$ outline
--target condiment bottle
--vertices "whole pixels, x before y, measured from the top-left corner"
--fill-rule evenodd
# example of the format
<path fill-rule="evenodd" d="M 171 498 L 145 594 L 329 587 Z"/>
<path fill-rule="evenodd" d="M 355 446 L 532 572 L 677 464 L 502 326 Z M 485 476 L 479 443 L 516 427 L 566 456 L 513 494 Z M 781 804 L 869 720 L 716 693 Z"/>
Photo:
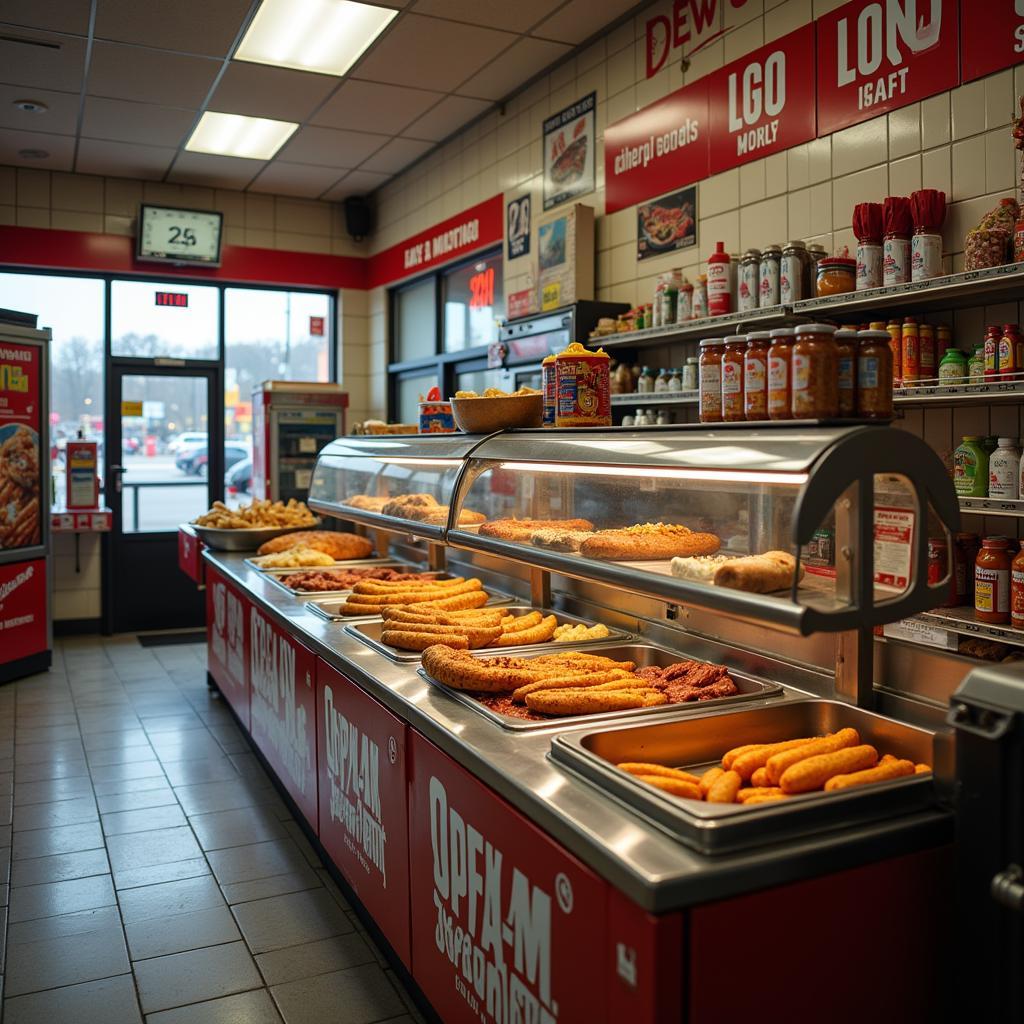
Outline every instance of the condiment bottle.
<path fill-rule="evenodd" d="M 1015 628 L 1024 629 L 1024 548 L 1013 560 L 1011 564 L 1011 625 Z"/>
<path fill-rule="evenodd" d="M 902 322 L 897 318 L 892 318 L 885 329 L 889 332 L 891 340 L 893 367 L 893 379 L 901 382 L 903 378 L 902 359 Z"/>
<path fill-rule="evenodd" d="M 637 382 L 637 393 L 646 394 L 653 393 L 655 380 L 654 373 L 650 367 L 644 366 Z"/>
<path fill-rule="evenodd" d="M 998 369 L 1000 379 L 1007 380 L 1015 379 L 1020 375 L 1021 367 L 1020 361 L 1021 347 L 1021 341 L 1018 324 L 1005 324 L 1002 328 L 1001 336 L 998 343 L 999 349 Z"/>
<path fill-rule="evenodd" d="M 901 359 L 903 384 L 918 382 L 921 378 L 920 341 L 917 324 L 912 322 L 905 322 L 902 326 L 902 354 Z"/>
<path fill-rule="evenodd" d="M 653 389 L 655 393 L 666 393 L 669 389 L 669 378 L 668 371 L 663 367 L 659 372 L 655 380 Z"/>
<path fill-rule="evenodd" d="M 836 346 L 838 363 L 838 416 L 843 417 L 854 417 L 857 412 L 857 401 L 856 390 L 858 370 L 858 332 L 853 329 L 845 328 L 835 331 L 833 338 Z"/>
<path fill-rule="evenodd" d="M 964 532 L 956 534 L 955 542 L 954 567 L 957 574 L 957 590 L 958 604 L 968 606 L 974 606 L 974 584 L 975 562 L 981 547 L 981 541 L 977 534 Z"/>
<path fill-rule="evenodd" d="M 838 354 L 833 337 L 835 330 L 834 326 L 822 324 L 806 324 L 796 327 L 792 361 L 792 399 L 793 419 L 829 419 L 838 416 Z"/>
<path fill-rule="evenodd" d="M 989 380 L 997 378 L 1000 371 L 999 359 L 1000 351 L 1000 342 L 1002 335 L 1001 328 L 995 325 L 986 326 L 984 342 L 984 379 Z"/>
<path fill-rule="evenodd" d="M 950 328 L 944 325 L 940 325 L 935 328 L 936 344 L 936 365 L 939 365 L 946 351 L 952 347 L 952 333 Z"/>
<path fill-rule="evenodd" d="M 959 385 L 965 383 L 968 375 L 968 363 L 966 355 L 956 347 L 946 349 L 938 368 L 938 378 L 941 383 L 948 385 Z"/>
<path fill-rule="evenodd" d="M 682 389 L 682 378 L 680 369 L 673 368 L 669 372 L 667 387 L 668 392 L 680 392 Z"/>
<path fill-rule="evenodd" d="M 744 253 L 739 265 L 738 292 L 738 298 L 737 311 L 742 312 L 747 312 L 758 308 L 759 300 L 759 269 L 761 253 L 758 249 L 751 248 Z"/>
<path fill-rule="evenodd" d="M 970 383 L 979 383 L 984 380 L 985 370 L 985 352 L 983 343 L 978 343 L 974 348 L 973 352 L 968 361 L 967 375 Z"/>
<path fill-rule="evenodd" d="M 767 396 L 768 418 L 772 420 L 792 420 L 792 351 L 795 339 L 793 328 L 778 328 L 770 331 L 771 342 L 768 351 L 768 392 Z"/>
<path fill-rule="evenodd" d="M 676 320 L 676 324 L 686 322 L 693 318 L 693 304 L 694 286 L 684 277 L 678 291 L 677 299 Z"/>
<path fill-rule="evenodd" d="M 554 352 L 543 359 L 541 365 L 543 404 L 543 411 L 542 426 L 551 427 L 555 426 L 557 399 L 557 389 L 555 364 L 556 358 Z"/>
<path fill-rule="evenodd" d="M 692 315 L 693 319 L 700 319 L 709 316 L 708 307 L 707 274 L 700 274 L 694 286 L 692 301 Z"/>
<path fill-rule="evenodd" d="M 768 360 L 770 332 L 762 331 L 748 334 L 744 363 L 744 410 L 746 419 L 754 421 L 768 419 L 767 393 L 768 381 Z"/>
<path fill-rule="evenodd" d="M 859 347 L 857 357 L 857 415 L 867 419 L 890 419 L 893 414 L 893 396 L 892 351 L 890 335 L 885 329 L 858 332 Z"/>
<path fill-rule="evenodd" d="M 686 363 L 683 368 L 682 377 L 682 390 L 687 391 L 697 391 L 699 384 L 699 357 L 695 356 L 691 356 L 686 358 Z"/>
<path fill-rule="evenodd" d="M 744 334 L 725 337 L 725 346 L 721 364 L 722 380 L 722 416 L 726 422 L 744 421 L 744 363 L 747 338 Z"/>
<path fill-rule="evenodd" d="M 975 620 L 992 624 L 1010 623 L 1010 586 L 1011 564 L 1008 539 L 1001 537 L 984 538 L 975 563 Z"/>
<path fill-rule="evenodd" d="M 729 314 L 732 310 L 731 303 L 730 270 L 731 258 L 725 251 L 724 242 L 717 242 L 715 252 L 707 259 L 707 291 L 708 315 L 712 316 Z"/>
<path fill-rule="evenodd" d="M 803 240 L 793 240 L 788 242 L 783 250 L 780 269 L 780 302 L 786 305 L 810 297 L 810 288 L 804 284 L 808 278 L 810 258 Z"/>
<path fill-rule="evenodd" d="M 963 497 L 987 497 L 989 456 L 982 444 L 982 437 L 978 435 L 965 435 L 961 443 L 953 453 L 953 479 L 956 495 Z"/>
<path fill-rule="evenodd" d="M 702 423 L 722 421 L 722 359 L 724 352 L 724 342 L 718 339 L 705 339 L 700 342 L 699 373 L 699 418 Z"/>
<path fill-rule="evenodd" d="M 1016 500 L 1019 494 L 1019 482 L 1021 462 L 1021 452 L 1017 438 L 1001 437 L 998 440 L 997 450 L 990 456 L 989 467 L 988 497 Z"/>
<path fill-rule="evenodd" d="M 921 324 L 918 328 L 920 360 L 920 380 L 925 381 L 933 381 L 937 375 L 936 348 L 935 330 L 933 326 L 928 324 Z"/>
<path fill-rule="evenodd" d="M 780 305 L 780 277 L 782 250 L 779 245 L 773 243 L 761 252 L 759 267 L 759 308 Z"/>

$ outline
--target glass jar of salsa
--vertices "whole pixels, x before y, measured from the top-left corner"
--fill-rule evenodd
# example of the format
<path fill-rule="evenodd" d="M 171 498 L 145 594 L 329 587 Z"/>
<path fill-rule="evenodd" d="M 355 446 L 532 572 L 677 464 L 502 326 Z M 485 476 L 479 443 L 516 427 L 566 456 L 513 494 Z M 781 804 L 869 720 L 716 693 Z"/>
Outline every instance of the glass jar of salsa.
<path fill-rule="evenodd" d="M 868 330 L 858 332 L 857 375 L 857 415 L 866 419 L 890 419 L 893 415 L 893 374 L 892 369 L 893 351 L 888 330 Z"/>
<path fill-rule="evenodd" d="M 768 376 L 768 360 L 770 333 L 766 331 L 748 333 L 744 361 L 744 405 L 745 419 L 753 421 L 768 419 L 767 398 Z"/>
<path fill-rule="evenodd" d="M 792 351 L 794 343 L 794 328 L 778 328 L 770 331 L 770 345 L 768 351 L 768 381 L 767 402 L 768 418 L 774 420 L 788 420 L 793 418 L 792 407 Z"/>
<path fill-rule="evenodd" d="M 1011 558 L 1009 540 L 1004 537 L 984 538 L 975 563 L 975 618 L 979 621 L 992 624 L 1008 623 L 1010 619 Z"/>
<path fill-rule="evenodd" d="M 839 408 L 838 385 L 838 353 L 834 339 L 835 327 L 823 324 L 806 324 L 796 327 L 792 361 L 792 401 L 793 419 L 828 419 L 837 417 Z"/>
<path fill-rule="evenodd" d="M 741 421 L 745 419 L 744 408 L 744 366 L 746 343 L 746 335 L 735 335 L 724 338 L 724 350 L 721 363 L 722 395 L 722 418 L 728 422 Z"/>
<path fill-rule="evenodd" d="M 724 351 L 724 342 L 718 339 L 705 339 L 700 342 L 699 373 L 699 418 L 702 423 L 722 421 L 722 362 Z"/>
<path fill-rule="evenodd" d="M 855 291 L 856 286 L 856 260 L 843 257 L 827 257 L 819 260 L 816 266 L 816 294 L 821 297 Z"/>
<path fill-rule="evenodd" d="M 854 417 L 857 412 L 857 397 L 856 392 L 858 368 L 858 353 L 859 343 L 857 330 L 848 328 L 841 328 L 835 332 L 834 337 L 837 352 L 838 368 L 838 413 L 840 417 Z"/>

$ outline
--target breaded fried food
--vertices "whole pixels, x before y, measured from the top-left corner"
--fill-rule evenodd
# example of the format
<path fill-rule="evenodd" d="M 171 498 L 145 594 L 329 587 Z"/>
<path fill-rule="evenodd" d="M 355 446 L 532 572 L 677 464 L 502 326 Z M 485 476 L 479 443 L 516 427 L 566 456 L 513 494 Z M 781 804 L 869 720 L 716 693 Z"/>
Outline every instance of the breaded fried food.
<path fill-rule="evenodd" d="M 632 775 L 658 775 L 697 785 L 701 782 L 700 778 L 683 770 L 653 763 L 641 762 L 622 762 L 617 764 L 618 768 Z"/>
<path fill-rule="evenodd" d="M 431 625 L 470 625 L 478 627 L 500 627 L 502 612 L 498 609 L 472 609 L 462 612 L 420 612 L 406 611 L 404 606 L 386 606 L 380 611 L 385 623 L 393 623 L 419 627 Z"/>
<path fill-rule="evenodd" d="M 762 797 L 769 796 L 779 796 L 783 795 L 783 790 L 779 787 L 760 787 L 756 786 L 744 789 L 740 789 L 736 796 L 736 802 L 743 803 Z"/>
<path fill-rule="evenodd" d="M 786 794 L 802 793 L 820 789 L 834 776 L 859 772 L 874 767 L 879 759 L 875 746 L 864 744 L 806 758 L 789 767 L 783 774 L 779 781 L 780 786 Z"/>
<path fill-rule="evenodd" d="M 696 533 L 679 524 L 647 523 L 621 529 L 600 531 L 582 542 L 580 550 L 583 557 L 607 560 L 658 560 L 714 554 L 721 547 L 721 540 L 717 535 L 706 533 Z"/>
<path fill-rule="evenodd" d="M 768 775 L 768 769 L 766 765 L 754 771 L 750 778 L 750 782 L 753 787 L 768 787 L 772 785 Z"/>
<path fill-rule="evenodd" d="M 475 577 L 444 588 L 440 588 L 418 583 L 411 584 L 382 593 L 362 591 L 357 588 L 366 584 L 357 584 L 353 591 L 353 599 L 366 604 L 393 605 L 414 604 L 418 602 L 446 598 L 483 589 L 481 581 Z"/>
<path fill-rule="evenodd" d="M 514 633 L 523 631 L 531 628 L 539 624 L 543 621 L 544 617 L 543 613 L 535 610 L 524 615 L 518 616 L 509 615 L 503 618 L 502 623 L 503 631 L 507 633 Z"/>
<path fill-rule="evenodd" d="M 432 646 L 439 645 L 458 650 L 468 650 L 470 646 L 469 638 L 465 635 L 447 634 L 416 633 L 394 630 L 384 630 L 381 634 L 381 642 L 386 645 L 400 649 L 414 651 L 423 651 Z"/>
<path fill-rule="evenodd" d="M 477 590 L 442 599 L 418 602 L 399 606 L 405 609 L 412 608 L 428 608 L 444 611 L 478 608 L 486 604 L 488 600 L 487 592 L 481 590 Z M 385 605 L 366 603 L 350 597 L 340 608 L 341 614 L 348 616 L 380 616 Z"/>
<path fill-rule="evenodd" d="M 675 796 L 697 800 L 701 800 L 701 792 L 699 786 L 687 781 L 657 774 L 649 774 L 645 775 L 636 775 L 638 780 Z"/>
<path fill-rule="evenodd" d="M 706 799 L 709 803 L 734 803 L 743 781 L 737 771 L 730 769 L 718 776 L 707 792 Z"/>
<path fill-rule="evenodd" d="M 546 529 L 566 531 L 594 531 L 593 523 L 585 519 L 547 520 L 507 518 L 492 521 L 481 526 L 480 535 L 493 537 L 504 540 L 524 542 L 528 542 L 535 531 Z"/>
<path fill-rule="evenodd" d="M 557 626 L 557 619 L 555 615 L 550 615 L 534 626 L 514 632 L 503 632 L 493 641 L 493 645 L 498 647 L 526 645 L 546 642 L 551 639 Z"/>
<path fill-rule="evenodd" d="M 632 673 L 622 669 L 588 672 L 575 672 L 567 671 L 563 674 L 559 674 L 533 681 L 514 690 L 512 699 L 518 703 L 526 703 L 527 695 L 540 689 L 551 690 L 562 688 L 579 688 L 597 686 L 619 680 L 632 678 Z"/>
<path fill-rule="evenodd" d="M 636 663 L 627 661 L 619 661 L 605 656 L 588 654 L 584 652 L 568 651 L 542 655 L 532 659 L 532 664 L 543 665 L 557 665 L 570 666 L 585 665 L 599 667 L 604 669 L 621 668 L 633 672 L 636 668 Z"/>
<path fill-rule="evenodd" d="M 807 757 L 823 754 L 858 745 L 860 741 L 859 733 L 854 728 L 844 728 L 835 733 L 796 747 L 772 755 L 765 764 L 770 785 L 777 786 L 783 773 L 792 765 Z"/>
<path fill-rule="evenodd" d="M 744 806 L 751 806 L 788 799 L 788 794 L 781 791 L 777 793 L 767 793 L 751 797 L 743 801 Z"/>
<path fill-rule="evenodd" d="M 355 593 L 384 595 L 405 589 L 411 589 L 408 584 L 402 581 L 364 580 L 356 583 L 352 588 Z M 446 591 L 450 588 L 458 587 L 466 582 L 466 577 L 454 577 L 446 580 L 431 579 L 419 581 L 422 585 L 416 588 L 420 589 Z"/>
<path fill-rule="evenodd" d="M 826 792 L 830 792 L 857 786 L 875 783 L 916 774 L 913 761 L 891 758 L 885 760 L 872 768 L 841 775 L 836 775 L 826 781 L 824 788 Z"/>
<path fill-rule="evenodd" d="M 736 747 L 731 749 L 724 754 L 721 760 L 723 768 L 727 770 L 730 769 L 734 760 L 741 755 L 764 746 L 764 744 L 754 743 L 756 744 L 748 744 Z"/>
<path fill-rule="evenodd" d="M 478 659 L 463 651 L 458 651 L 442 645 L 433 645 L 424 650 L 422 660 L 423 669 L 437 681 L 455 689 L 500 694 L 537 680 L 537 673 L 521 667 L 525 662 L 520 659 Z"/>
<path fill-rule="evenodd" d="M 778 743 L 759 745 L 733 759 L 731 763 L 731 770 L 736 770 L 744 781 L 748 781 L 755 770 L 766 765 L 769 758 L 775 754 L 809 743 L 818 736 L 784 741 Z"/>
<path fill-rule="evenodd" d="M 330 555 L 337 561 L 365 558 L 373 553 L 373 542 L 367 538 L 350 533 L 319 530 L 297 532 L 274 538 L 266 542 L 257 549 L 257 555 L 271 554 L 299 546 L 321 551 Z"/>
<path fill-rule="evenodd" d="M 724 769 L 720 767 L 713 767 L 705 772 L 700 778 L 699 784 L 702 795 L 705 797 L 714 783 L 720 776 L 724 774 Z"/>
<path fill-rule="evenodd" d="M 526 695 L 526 704 L 531 710 L 550 715 L 577 715 L 626 710 L 655 706 L 667 703 L 667 697 L 660 691 L 648 688 L 640 688 L 625 690 L 597 690 L 593 688 L 542 690 Z"/>

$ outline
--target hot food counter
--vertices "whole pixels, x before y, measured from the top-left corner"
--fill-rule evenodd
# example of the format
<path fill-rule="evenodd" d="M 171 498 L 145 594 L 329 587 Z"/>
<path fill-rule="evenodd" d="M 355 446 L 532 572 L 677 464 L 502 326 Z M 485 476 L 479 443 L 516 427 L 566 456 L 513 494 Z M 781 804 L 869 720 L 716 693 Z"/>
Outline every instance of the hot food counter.
<path fill-rule="evenodd" d="M 947 473 L 927 445 L 899 429 L 808 424 L 799 427 L 500 433 L 489 437 L 338 438 L 319 457 L 308 504 L 367 533 L 377 546 L 373 564 L 417 573 L 412 579 L 352 582 L 346 565 L 309 575 L 257 568 L 246 554 L 206 550 L 209 673 L 368 918 L 444 1022 L 639 1022 L 822 1019 L 837 1020 L 939 1020 L 947 993 L 953 819 L 944 798 L 953 770 L 942 706 L 873 682 L 871 627 L 937 605 L 944 586 L 926 579 L 928 534 L 956 530 L 959 514 Z M 765 746 L 798 739 L 825 744 L 814 759 L 769 762 Z M 875 535 L 880 514 L 908 525 L 901 549 Z M 339 572 L 337 593 L 324 592 L 323 573 Z M 722 798 L 735 774 L 742 789 Z"/>

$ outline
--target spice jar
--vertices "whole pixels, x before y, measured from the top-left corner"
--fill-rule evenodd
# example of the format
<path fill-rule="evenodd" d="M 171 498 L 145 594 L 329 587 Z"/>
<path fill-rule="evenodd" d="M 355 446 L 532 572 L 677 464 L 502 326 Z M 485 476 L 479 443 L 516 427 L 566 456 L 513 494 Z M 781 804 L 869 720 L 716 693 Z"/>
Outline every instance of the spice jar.
<path fill-rule="evenodd" d="M 780 302 L 786 305 L 810 297 L 810 291 L 805 286 L 805 280 L 810 260 L 805 244 L 801 239 L 787 242 L 782 254 L 780 269 Z"/>
<path fill-rule="evenodd" d="M 987 497 L 988 486 L 989 454 L 982 444 L 983 438 L 979 435 L 965 435 L 961 443 L 953 453 L 953 481 L 956 494 L 961 497 Z"/>
<path fill-rule="evenodd" d="M 835 328 L 825 324 L 807 324 L 796 327 L 792 361 L 792 397 L 793 419 L 824 419 L 835 418 L 838 414 L 838 357 L 834 336 Z"/>
<path fill-rule="evenodd" d="M 856 287 L 856 261 L 845 257 L 824 257 L 817 262 L 816 279 L 816 292 L 819 297 L 845 293 L 854 291 Z"/>
<path fill-rule="evenodd" d="M 1013 560 L 1011 564 L 1011 625 L 1015 628 L 1024 629 L 1024 549 Z"/>
<path fill-rule="evenodd" d="M 768 418 L 772 420 L 792 420 L 792 351 L 795 339 L 793 328 L 778 328 L 770 331 L 771 342 L 768 351 L 768 391 L 767 396 Z"/>
<path fill-rule="evenodd" d="M 975 620 L 992 624 L 1008 623 L 1010 619 L 1010 589 L 1011 559 L 1008 539 L 1003 537 L 990 537 L 983 540 L 981 549 L 975 561 Z"/>
<path fill-rule="evenodd" d="M 890 419 L 893 414 L 893 394 L 892 351 L 890 335 L 886 330 L 869 330 L 858 332 L 857 374 L 857 415 L 867 419 Z"/>
<path fill-rule="evenodd" d="M 722 419 L 728 422 L 741 421 L 745 419 L 744 408 L 744 364 L 747 339 L 745 335 L 733 335 L 725 338 L 725 345 L 721 363 Z"/>
<path fill-rule="evenodd" d="M 998 377 L 1003 380 L 1010 380 L 1018 378 L 1022 369 L 1021 362 L 1022 348 L 1024 348 L 1017 324 L 1005 324 L 1002 328 L 1002 332 L 998 345 Z"/>
<path fill-rule="evenodd" d="M 742 257 L 739 268 L 738 293 L 738 303 L 737 308 L 739 312 L 748 312 L 758 308 L 759 300 L 759 268 L 761 254 L 759 250 L 751 248 L 747 250 Z"/>
<path fill-rule="evenodd" d="M 984 349 L 984 379 L 991 380 L 998 378 L 1000 368 L 999 364 L 1000 344 L 1002 333 L 1001 328 L 995 325 L 986 326 L 985 338 L 983 343 Z"/>
<path fill-rule="evenodd" d="M 967 373 L 970 383 L 979 383 L 984 379 L 985 363 L 984 343 L 979 343 L 974 348 L 973 352 L 968 361 L 968 368 Z"/>
<path fill-rule="evenodd" d="M 920 340 L 917 323 L 912 322 L 905 322 L 901 327 L 902 341 L 901 363 L 902 369 L 902 379 L 904 383 L 915 383 L 921 379 L 920 346 Z"/>
<path fill-rule="evenodd" d="M 780 296 L 780 278 L 782 250 L 778 244 L 772 244 L 762 251 L 759 263 L 759 295 L 758 304 L 760 308 L 779 305 L 781 301 Z"/>
<path fill-rule="evenodd" d="M 937 375 L 936 347 L 935 330 L 933 326 L 928 324 L 920 324 L 918 330 L 920 359 L 920 380 L 925 381 L 930 381 L 935 379 Z"/>
<path fill-rule="evenodd" d="M 748 333 L 744 362 L 744 407 L 745 419 L 753 421 L 768 419 L 767 397 L 768 375 L 768 359 L 770 331 Z"/>
<path fill-rule="evenodd" d="M 700 342 L 699 373 L 699 419 L 701 423 L 722 421 L 722 363 L 725 346 L 720 339 L 705 339 Z"/>
<path fill-rule="evenodd" d="M 968 375 L 968 363 L 966 355 L 957 348 L 948 348 L 944 354 L 938 368 L 938 380 L 945 385 L 956 385 L 965 383 Z"/>
<path fill-rule="evenodd" d="M 844 328 L 836 331 L 833 336 L 837 351 L 838 415 L 842 417 L 852 417 L 856 415 L 857 409 L 856 389 L 858 368 L 858 349 L 859 343 L 857 330 Z"/>
<path fill-rule="evenodd" d="M 682 381 L 682 390 L 687 391 L 697 391 L 699 384 L 699 357 L 692 356 L 687 358 L 683 368 Z"/>
<path fill-rule="evenodd" d="M 828 254 L 824 246 L 819 243 L 815 243 L 807 245 L 807 253 L 806 270 L 804 282 L 805 286 L 805 295 L 809 297 L 814 295 L 818 267 L 823 259 L 827 258 Z"/>

